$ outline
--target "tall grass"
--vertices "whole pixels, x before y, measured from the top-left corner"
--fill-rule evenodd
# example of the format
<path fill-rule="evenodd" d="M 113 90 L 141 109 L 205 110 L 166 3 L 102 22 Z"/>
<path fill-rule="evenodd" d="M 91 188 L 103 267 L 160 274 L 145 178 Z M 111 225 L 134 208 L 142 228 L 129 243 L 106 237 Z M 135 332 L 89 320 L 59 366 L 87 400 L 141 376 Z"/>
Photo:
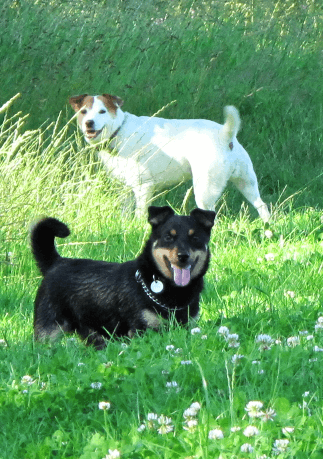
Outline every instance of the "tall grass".
<path fill-rule="evenodd" d="M 221 122 L 223 107 L 228 104 L 236 105 L 240 109 L 243 125 L 239 138 L 251 155 L 266 199 L 275 202 L 287 185 L 286 196 L 304 190 L 296 199 L 298 205 L 320 205 L 320 187 L 322 176 L 321 133 L 323 92 L 319 77 L 322 72 L 320 29 L 323 14 L 321 2 L 313 0 L 301 2 L 264 0 L 251 2 L 223 1 L 211 2 L 178 0 L 155 2 L 151 1 L 47 2 L 28 0 L 4 0 L 0 20 L 1 39 L 0 56 L 2 80 L 0 99 L 2 104 L 19 91 L 23 94 L 15 106 L 30 116 L 24 121 L 29 129 L 35 129 L 48 120 L 55 122 L 61 110 L 63 125 L 73 113 L 66 104 L 70 95 L 86 92 L 93 93 L 109 92 L 121 96 L 125 101 L 124 109 L 139 115 L 151 115 L 170 102 L 175 101 L 161 116 L 176 118 L 206 118 Z"/>
<path fill-rule="evenodd" d="M 323 252 L 321 127 L 322 123 L 322 86 L 318 78 L 322 68 L 319 43 L 322 6 L 316 1 L 292 2 L 216 2 L 156 1 L 45 2 L 30 0 L 4 1 L 0 8 L 0 62 L 2 78 L 0 93 L 0 266 L 0 458 L 35 459 L 54 458 L 97 459 L 121 456 L 128 459 L 159 458 L 323 458 L 322 409 L 323 296 L 322 291 Z M 201 117 L 221 121 L 223 105 L 236 104 L 244 122 L 239 138 L 252 157 L 265 201 L 272 204 L 271 234 L 265 231 L 254 213 L 230 187 L 220 202 L 218 217 L 210 242 L 212 257 L 201 302 L 200 323 L 181 328 L 172 322 L 159 333 L 150 331 L 131 340 L 111 340 L 105 350 L 98 352 L 84 346 L 77 338 L 68 336 L 49 346 L 32 341 L 33 303 L 41 278 L 30 253 L 27 230 L 34 219 L 43 214 L 58 217 L 70 226 L 72 236 L 56 244 L 61 255 L 122 262 L 138 256 L 150 228 L 123 211 L 123 199 L 129 191 L 107 176 L 97 158 L 97 151 L 85 145 L 65 101 L 71 94 L 110 92 L 125 98 L 125 109 L 139 115 L 150 115 L 174 100 L 161 116 L 184 118 Z M 181 209 L 185 185 L 158 198 L 157 202 Z M 249 401 L 260 401 L 263 406 L 250 412 Z M 100 402 L 109 402 L 104 411 Z"/>

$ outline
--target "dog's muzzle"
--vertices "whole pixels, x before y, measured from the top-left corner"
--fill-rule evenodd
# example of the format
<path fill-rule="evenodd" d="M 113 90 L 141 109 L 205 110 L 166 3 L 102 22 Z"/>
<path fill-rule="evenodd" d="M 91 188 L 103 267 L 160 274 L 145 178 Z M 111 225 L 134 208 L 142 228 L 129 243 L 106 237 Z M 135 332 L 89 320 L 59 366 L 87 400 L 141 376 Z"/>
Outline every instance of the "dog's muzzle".
<path fill-rule="evenodd" d="M 87 129 L 84 134 L 87 139 L 93 139 L 99 136 L 102 132 L 103 128 L 101 130 Z"/>

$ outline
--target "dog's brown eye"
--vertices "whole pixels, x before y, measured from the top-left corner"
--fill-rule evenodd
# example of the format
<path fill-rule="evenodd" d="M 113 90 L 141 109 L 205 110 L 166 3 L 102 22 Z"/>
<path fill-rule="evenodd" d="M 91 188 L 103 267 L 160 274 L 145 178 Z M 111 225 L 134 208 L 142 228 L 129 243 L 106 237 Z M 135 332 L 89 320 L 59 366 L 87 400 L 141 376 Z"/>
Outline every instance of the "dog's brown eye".
<path fill-rule="evenodd" d="M 82 111 L 81 109 L 81 114 L 85 115 L 87 112 L 86 108 L 85 110 L 84 108 Z"/>
<path fill-rule="evenodd" d="M 98 112 L 101 114 L 107 113 L 106 112 L 106 110 L 103 109 Z"/>

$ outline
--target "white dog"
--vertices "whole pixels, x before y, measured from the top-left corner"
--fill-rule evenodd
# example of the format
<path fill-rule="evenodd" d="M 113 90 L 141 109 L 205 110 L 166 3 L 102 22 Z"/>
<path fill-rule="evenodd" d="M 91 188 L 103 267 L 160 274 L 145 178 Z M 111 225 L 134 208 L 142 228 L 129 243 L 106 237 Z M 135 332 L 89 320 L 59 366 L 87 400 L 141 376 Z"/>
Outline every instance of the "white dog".
<path fill-rule="evenodd" d="M 257 180 L 249 155 L 236 139 L 240 124 L 239 112 L 232 106 L 225 107 L 225 124 L 221 125 L 211 121 L 199 119 L 193 120 L 177 120 L 143 116 L 139 117 L 121 110 L 123 101 L 118 97 L 107 94 L 92 96 L 86 94 L 69 98 L 69 102 L 77 113 L 78 122 L 87 142 L 93 144 L 105 140 L 109 141 L 109 147 L 115 149 L 118 154 L 114 156 L 104 150 L 98 154 L 110 174 L 132 188 L 136 201 L 136 216 L 146 215 L 147 207 L 153 199 L 154 193 L 188 180 L 192 178 L 196 203 L 199 208 L 206 210 L 213 210 L 228 181 L 232 182 L 256 209 L 264 222 L 268 222 L 270 214 L 266 205 L 260 197 Z"/>

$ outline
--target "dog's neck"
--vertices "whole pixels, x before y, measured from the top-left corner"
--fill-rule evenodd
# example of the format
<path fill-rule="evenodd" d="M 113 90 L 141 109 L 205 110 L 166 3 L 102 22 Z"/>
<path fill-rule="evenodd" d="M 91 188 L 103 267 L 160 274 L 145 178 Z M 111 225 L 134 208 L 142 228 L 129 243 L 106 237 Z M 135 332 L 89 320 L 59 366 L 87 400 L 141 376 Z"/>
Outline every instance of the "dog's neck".
<path fill-rule="evenodd" d="M 137 270 L 135 274 L 135 278 L 138 283 L 140 283 L 144 291 L 149 298 L 157 305 L 164 310 L 171 311 L 178 311 L 186 309 L 189 307 L 189 304 L 183 307 L 172 306 L 172 307 L 169 306 L 164 303 L 163 303 L 157 299 L 153 292 L 153 288 L 152 286 L 154 282 L 160 282 L 162 286 L 163 290 L 165 288 L 163 283 L 160 281 L 155 281 L 155 278 L 153 281 L 149 289 L 144 280 L 140 271 L 141 270 Z"/>
<path fill-rule="evenodd" d="M 109 140 L 110 141 L 111 141 L 115 138 L 116 138 L 119 132 L 123 126 L 126 120 L 126 117 L 124 113 L 123 112 L 124 117 L 123 115 L 123 120 L 121 124 L 120 124 L 118 128 L 116 128 L 114 132 L 110 135 Z"/>

